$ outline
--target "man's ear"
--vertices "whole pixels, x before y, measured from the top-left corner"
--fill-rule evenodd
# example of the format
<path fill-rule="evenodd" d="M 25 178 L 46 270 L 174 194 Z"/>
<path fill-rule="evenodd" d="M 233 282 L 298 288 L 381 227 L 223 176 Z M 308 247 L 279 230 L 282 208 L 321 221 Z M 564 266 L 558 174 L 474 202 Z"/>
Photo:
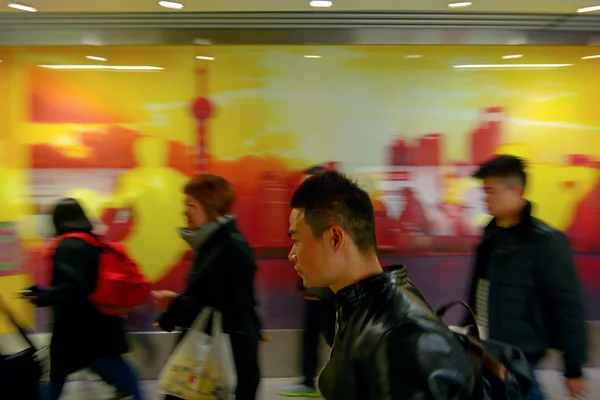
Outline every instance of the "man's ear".
<path fill-rule="evenodd" d="M 335 252 L 339 251 L 342 248 L 345 243 L 346 237 L 346 233 L 341 227 L 333 225 L 329 230 L 330 232 L 332 246 Z"/>

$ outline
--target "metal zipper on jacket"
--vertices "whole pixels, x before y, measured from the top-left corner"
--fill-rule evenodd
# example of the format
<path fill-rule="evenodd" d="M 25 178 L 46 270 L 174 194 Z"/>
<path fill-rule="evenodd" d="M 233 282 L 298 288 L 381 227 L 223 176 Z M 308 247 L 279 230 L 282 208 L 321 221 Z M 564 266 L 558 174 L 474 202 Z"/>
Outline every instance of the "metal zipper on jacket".
<path fill-rule="evenodd" d="M 336 336 L 338 340 L 341 340 L 342 334 L 341 319 L 342 307 L 340 306 L 338 310 L 336 310 Z"/>

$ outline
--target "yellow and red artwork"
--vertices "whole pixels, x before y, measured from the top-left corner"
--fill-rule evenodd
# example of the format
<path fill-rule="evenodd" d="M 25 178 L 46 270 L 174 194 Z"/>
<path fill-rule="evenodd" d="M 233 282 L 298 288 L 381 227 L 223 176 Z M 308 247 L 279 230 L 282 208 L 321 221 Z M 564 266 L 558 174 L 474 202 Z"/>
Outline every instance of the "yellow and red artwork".
<path fill-rule="evenodd" d="M 526 157 L 530 179 L 527 192 L 537 216 L 569 234 L 590 300 L 590 319 L 599 319 L 600 251 L 600 115 L 596 111 L 600 85 L 595 78 L 600 60 L 583 60 L 585 47 L 526 47 L 527 64 L 552 63 L 571 66 L 531 70 L 526 68 L 460 69 L 455 66 L 501 63 L 502 46 L 205 46 L 203 47 L 72 47 L 0 48 L 0 219 L 0 292 L 32 323 L 32 309 L 11 296 L 30 282 L 48 283 L 50 269 L 41 254 L 51 232 L 47 215 L 52 203 L 63 195 L 78 198 L 93 219 L 104 225 L 108 240 L 122 241 L 158 288 L 180 289 L 189 265 L 190 252 L 176 231 L 184 222 L 181 189 L 190 176 L 207 171 L 225 176 L 235 185 L 238 222 L 255 251 L 260 264 L 259 289 L 269 328 L 292 328 L 300 324 L 297 279 L 287 262 L 289 198 L 302 179 L 316 167 L 341 170 L 357 178 L 371 193 L 376 212 L 377 234 L 383 263 L 405 262 L 435 303 L 462 297 L 471 255 L 487 216 L 478 182 L 470 178 L 477 165 L 496 154 L 505 153 Z M 130 319 L 137 329 L 150 329 L 155 310 L 149 305 Z M 96 52 L 108 61 L 91 61 L 85 56 Z M 47 329 L 47 321 L 38 318 L 37 329 Z M 322 58 L 304 59 L 307 53 L 318 53 Z M 405 54 L 422 54 L 421 58 L 406 58 Z"/>

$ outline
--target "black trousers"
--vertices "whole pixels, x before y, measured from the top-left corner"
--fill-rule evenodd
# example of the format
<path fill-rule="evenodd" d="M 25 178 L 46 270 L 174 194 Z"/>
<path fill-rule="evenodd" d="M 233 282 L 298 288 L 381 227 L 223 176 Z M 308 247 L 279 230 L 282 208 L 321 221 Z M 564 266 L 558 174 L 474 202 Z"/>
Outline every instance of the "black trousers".
<path fill-rule="evenodd" d="M 326 337 L 327 342 L 331 344 L 335 330 L 335 308 L 333 299 L 329 300 L 305 300 L 305 314 L 303 338 L 302 351 L 302 362 L 303 384 L 310 387 L 315 387 L 314 381 L 317 374 L 317 370 L 319 363 L 319 349 L 320 335 L 322 334 Z"/>
<path fill-rule="evenodd" d="M 237 377 L 236 400 L 255 400 L 260 381 L 259 352 L 259 332 L 252 332 L 252 334 L 244 333 L 234 333 L 230 335 Z"/>
<path fill-rule="evenodd" d="M 259 348 L 259 332 L 252 330 L 245 333 L 234 333 L 230 334 L 230 338 L 237 377 L 236 400 L 255 400 L 260 381 L 260 377 L 259 356 L 258 352 Z M 178 398 L 168 395 L 163 399 L 168 400 L 179 400 Z"/>

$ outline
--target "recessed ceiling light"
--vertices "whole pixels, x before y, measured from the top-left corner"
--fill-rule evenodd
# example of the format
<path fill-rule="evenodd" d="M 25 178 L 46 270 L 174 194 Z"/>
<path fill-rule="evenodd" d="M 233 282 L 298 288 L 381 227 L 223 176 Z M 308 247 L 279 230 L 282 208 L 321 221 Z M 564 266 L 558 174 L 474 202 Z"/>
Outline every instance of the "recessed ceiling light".
<path fill-rule="evenodd" d="M 410 55 L 405 55 L 404 58 L 407 59 L 417 59 L 422 58 L 422 55 L 414 54 Z"/>
<path fill-rule="evenodd" d="M 114 65 L 116 66 L 102 65 L 38 65 L 38 67 L 51 69 L 62 70 L 111 70 L 134 71 L 155 71 L 162 70 L 165 68 L 153 66 L 122 66 Z"/>
<path fill-rule="evenodd" d="M 331 1 L 319 0 L 313 0 L 309 3 L 311 7 L 322 8 L 327 8 L 332 6 L 333 4 L 333 2 Z"/>
<path fill-rule="evenodd" d="M 469 65 L 456 65 L 452 68 L 459 69 L 538 69 L 559 68 L 572 66 L 574 64 L 473 64 Z"/>
<path fill-rule="evenodd" d="M 600 57 L 600 55 L 593 55 L 589 56 L 585 56 L 581 58 L 584 60 L 595 59 L 599 59 Z"/>
<path fill-rule="evenodd" d="M 158 4 L 163 7 L 165 8 L 176 9 L 181 9 L 183 8 L 183 4 L 177 2 L 167 1 L 159 1 Z"/>
<path fill-rule="evenodd" d="M 107 59 L 102 57 L 92 56 L 86 56 L 86 58 L 90 60 L 101 61 L 107 61 Z"/>
<path fill-rule="evenodd" d="M 21 4 L 15 3 L 10 3 L 9 2 L 8 7 L 19 10 L 23 11 L 32 12 L 37 12 L 38 10 L 36 8 L 29 6 Z"/>
<path fill-rule="evenodd" d="M 512 55 L 507 55 L 501 57 L 504 59 L 518 59 L 523 57 L 523 54 L 514 54 Z"/>
<path fill-rule="evenodd" d="M 318 55 L 304 55 L 304 58 L 313 59 L 319 59 L 323 57 L 319 55 Z"/>
<path fill-rule="evenodd" d="M 454 2 L 447 5 L 451 8 L 462 8 L 467 7 L 472 5 L 472 2 Z"/>
<path fill-rule="evenodd" d="M 212 43 L 213 42 L 209 39 L 201 38 L 197 38 L 193 40 L 193 44 L 198 45 L 211 45 Z"/>
<path fill-rule="evenodd" d="M 600 5 L 596 6 L 592 6 L 578 9 L 577 12 L 580 13 L 585 13 L 589 12 L 600 11 Z"/>
<path fill-rule="evenodd" d="M 196 56 L 196 59 L 203 60 L 214 60 L 214 57 L 206 56 Z"/>

